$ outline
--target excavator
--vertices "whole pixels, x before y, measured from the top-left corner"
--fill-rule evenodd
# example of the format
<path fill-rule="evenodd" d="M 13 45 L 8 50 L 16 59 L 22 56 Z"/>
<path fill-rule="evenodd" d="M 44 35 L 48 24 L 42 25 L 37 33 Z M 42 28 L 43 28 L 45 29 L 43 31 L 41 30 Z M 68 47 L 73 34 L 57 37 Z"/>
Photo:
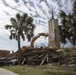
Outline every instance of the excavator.
<path fill-rule="evenodd" d="M 34 43 L 39 37 L 44 36 L 45 36 L 45 38 L 49 36 L 49 33 L 40 33 L 38 34 L 34 37 L 32 38 L 30 46 L 32 47 L 30 48 L 34 48 Z M 51 36 L 53 36 L 52 33 Z"/>

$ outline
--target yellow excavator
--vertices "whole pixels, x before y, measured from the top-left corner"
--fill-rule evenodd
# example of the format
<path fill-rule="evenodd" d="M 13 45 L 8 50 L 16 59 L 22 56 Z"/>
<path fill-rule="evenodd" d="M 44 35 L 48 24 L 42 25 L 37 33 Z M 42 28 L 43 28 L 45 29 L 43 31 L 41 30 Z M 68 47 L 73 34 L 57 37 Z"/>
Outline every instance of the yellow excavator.
<path fill-rule="evenodd" d="M 31 42 L 30 46 L 31 44 L 31 48 L 34 48 L 34 42 L 41 36 L 45 36 L 45 38 L 50 35 L 47 33 L 39 33 L 39 34 L 32 38 Z"/>

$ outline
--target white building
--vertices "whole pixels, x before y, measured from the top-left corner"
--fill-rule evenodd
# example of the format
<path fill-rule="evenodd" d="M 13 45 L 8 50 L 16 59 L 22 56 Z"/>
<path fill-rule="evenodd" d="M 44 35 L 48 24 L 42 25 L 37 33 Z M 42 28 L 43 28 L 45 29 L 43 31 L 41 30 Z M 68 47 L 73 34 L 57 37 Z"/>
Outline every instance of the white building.
<path fill-rule="evenodd" d="M 53 18 L 55 17 L 54 16 L 52 11 L 52 20 L 51 18 L 48 22 L 49 32 L 48 42 L 49 40 L 49 47 L 55 47 L 59 48 L 60 46 L 60 39 L 58 26 L 58 20 Z"/>

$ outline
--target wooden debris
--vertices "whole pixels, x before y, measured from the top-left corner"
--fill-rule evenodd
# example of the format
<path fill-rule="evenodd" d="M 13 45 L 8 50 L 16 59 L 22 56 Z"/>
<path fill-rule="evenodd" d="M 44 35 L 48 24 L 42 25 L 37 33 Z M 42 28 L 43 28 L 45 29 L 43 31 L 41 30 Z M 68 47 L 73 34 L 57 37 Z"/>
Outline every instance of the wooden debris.
<path fill-rule="evenodd" d="M 74 52 L 72 52 L 72 50 L 68 49 L 68 48 L 58 49 L 58 48 L 27 48 L 27 47 L 22 47 L 22 50 L 21 51 L 14 52 L 13 54 L 10 55 L 9 57 L 6 58 L 11 58 L 11 59 L 18 59 L 19 62 L 19 64 L 24 65 L 24 64 L 27 64 L 27 65 L 40 65 L 40 66 L 44 64 L 48 64 L 48 63 L 57 63 L 57 65 L 64 64 L 68 63 L 72 61 L 72 59 L 74 60 L 74 59 L 76 59 L 76 56 Z M 69 52 L 69 55 L 65 57 L 65 55 L 64 54 L 66 54 L 64 53 L 64 54 L 62 54 L 62 55 L 64 55 L 64 57 L 63 56 L 61 56 L 61 54 L 59 54 L 60 51 L 63 51 L 63 52 L 66 51 L 66 52 Z M 73 51 L 75 51 L 74 49 Z M 74 53 L 74 56 L 73 56 Z M 72 58 L 72 59 L 71 58 Z"/>
<path fill-rule="evenodd" d="M 40 66 L 43 64 L 47 56 L 48 55 L 46 55 L 40 64 Z"/>

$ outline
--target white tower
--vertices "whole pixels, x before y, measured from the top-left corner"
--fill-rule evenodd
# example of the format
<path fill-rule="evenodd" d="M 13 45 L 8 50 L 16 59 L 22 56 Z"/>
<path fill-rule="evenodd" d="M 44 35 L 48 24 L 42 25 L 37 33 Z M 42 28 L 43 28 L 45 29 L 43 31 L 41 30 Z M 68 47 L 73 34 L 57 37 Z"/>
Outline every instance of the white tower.
<path fill-rule="evenodd" d="M 54 19 L 53 10 L 52 12 L 52 20 L 51 18 L 48 22 L 48 25 L 49 29 L 48 27 L 49 31 L 49 39 L 48 37 L 49 41 L 49 47 L 55 47 L 59 48 L 60 46 L 60 40 L 59 33 L 58 24 L 58 20 L 56 19 Z"/>

